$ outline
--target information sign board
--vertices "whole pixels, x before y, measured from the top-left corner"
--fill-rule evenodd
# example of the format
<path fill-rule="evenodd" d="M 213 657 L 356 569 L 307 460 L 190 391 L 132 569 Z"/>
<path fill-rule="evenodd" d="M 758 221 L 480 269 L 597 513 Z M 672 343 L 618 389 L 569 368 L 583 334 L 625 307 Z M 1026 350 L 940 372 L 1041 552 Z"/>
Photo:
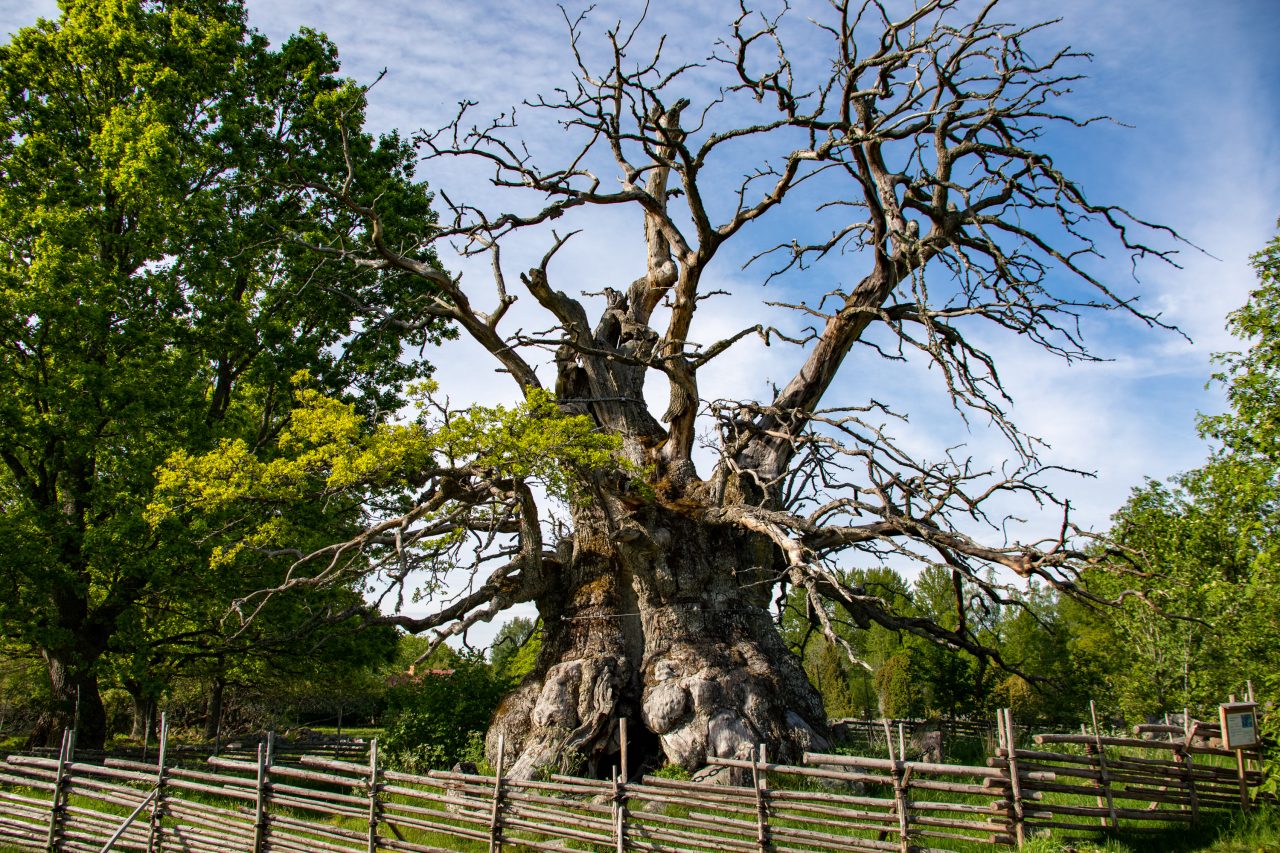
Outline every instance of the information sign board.
<path fill-rule="evenodd" d="M 1238 750 L 1255 747 L 1259 744 L 1257 713 L 1257 705 L 1253 703 L 1225 703 L 1220 706 L 1220 719 L 1224 744 L 1227 749 Z"/>

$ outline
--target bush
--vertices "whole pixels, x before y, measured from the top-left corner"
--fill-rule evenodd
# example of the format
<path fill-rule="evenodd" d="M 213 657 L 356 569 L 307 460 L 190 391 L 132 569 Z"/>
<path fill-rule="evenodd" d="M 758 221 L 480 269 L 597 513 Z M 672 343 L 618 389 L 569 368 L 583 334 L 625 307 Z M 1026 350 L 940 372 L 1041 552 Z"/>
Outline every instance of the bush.
<path fill-rule="evenodd" d="M 439 670 L 429 671 L 389 690 L 383 747 L 389 763 L 404 772 L 418 773 L 435 768 L 447 768 L 462 760 L 476 761 L 478 735 L 482 736 L 508 686 L 506 681 L 495 676 L 491 667 L 480 658 L 464 657 L 458 659 L 451 671 Z"/>

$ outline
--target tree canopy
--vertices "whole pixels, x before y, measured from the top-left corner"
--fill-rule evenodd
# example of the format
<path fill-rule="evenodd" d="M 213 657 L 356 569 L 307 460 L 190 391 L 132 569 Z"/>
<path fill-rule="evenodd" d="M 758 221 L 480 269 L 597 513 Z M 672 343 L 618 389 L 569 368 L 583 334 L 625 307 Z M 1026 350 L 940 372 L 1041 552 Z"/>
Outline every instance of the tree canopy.
<path fill-rule="evenodd" d="M 0 620 L 7 636 L 40 649 L 48 664 L 58 714 L 48 725 L 63 725 L 78 702 L 82 744 L 100 743 L 103 732 L 96 677 L 106 655 L 217 639 L 206 618 L 194 629 L 164 615 L 174 601 L 208 613 L 242 592 L 279 581 L 265 556 L 256 576 L 209 575 L 208 548 L 196 531 L 149 526 L 144 517 L 160 465 L 174 451 L 206 452 L 225 440 L 265 449 L 290 422 L 296 372 L 306 370 L 317 387 L 372 414 L 399 406 L 402 384 L 427 375 L 427 361 L 400 362 L 401 347 L 436 340 L 443 326 L 425 316 L 410 327 L 383 325 L 377 310 L 390 302 L 406 304 L 434 287 L 419 277 L 376 271 L 335 281 L 335 265 L 296 244 L 295 234 L 333 241 L 363 237 L 367 224 L 345 205 L 376 196 L 386 222 L 428 232 L 434 221 L 426 188 L 413 180 L 413 150 L 395 135 L 376 139 L 362 132 L 364 92 L 340 77 L 336 48 L 321 35 L 305 30 L 276 50 L 247 26 L 242 2 L 69 2 L 58 17 L 18 31 L 0 50 L 0 230 L 6 247 L 0 262 L 0 532 Z M 362 506 L 349 502 L 314 510 L 292 528 L 335 531 L 363 525 Z M 359 176 L 366 196 L 349 196 L 340 204 L 305 187 Z M 431 264 L 429 250 L 400 246 L 420 263 Z"/>

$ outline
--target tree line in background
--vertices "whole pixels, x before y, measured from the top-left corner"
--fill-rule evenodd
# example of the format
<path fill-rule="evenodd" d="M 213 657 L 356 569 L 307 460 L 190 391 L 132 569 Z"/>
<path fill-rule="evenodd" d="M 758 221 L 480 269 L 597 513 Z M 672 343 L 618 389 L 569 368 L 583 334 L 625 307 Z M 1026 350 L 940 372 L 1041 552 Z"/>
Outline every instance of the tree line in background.
<path fill-rule="evenodd" d="M 0 258 L 0 701 L 2 733 L 40 744 L 75 723 L 86 747 L 118 734 L 142 738 L 164 708 L 205 737 L 337 720 L 377 720 L 397 761 L 413 769 L 481 756 L 479 739 L 502 697 L 538 666 L 540 632 L 528 619 L 508 622 L 488 659 L 350 618 L 365 606 L 362 582 L 287 586 L 293 561 L 409 509 L 421 481 L 385 472 L 418 452 L 375 428 L 405 404 L 431 365 L 399 354 L 452 335 L 433 308 L 431 280 L 388 265 L 347 266 L 314 247 L 382 241 L 359 211 L 377 201 L 380 229 L 411 235 L 434 224 L 429 191 L 413 177 L 414 151 L 397 137 L 363 134 L 364 91 L 340 78 L 336 50 L 323 36 L 305 30 L 275 51 L 247 27 L 241 2 L 143 4 L 97 0 L 66 3 L 62 19 L 22 30 L 0 52 L 0 229 L 6 250 Z M 1280 696 L 1280 493 L 1280 240 L 1255 256 L 1260 285 L 1230 322 L 1247 349 L 1219 358 L 1231 410 L 1200 422 L 1210 448 L 1205 465 L 1170 480 L 1140 485 L 1114 518 L 1115 551 L 1083 583 L 1101 601 L 1130 593 L 1120 607 L 1091 606 L 1034 583 L 996 597 L 950 571 L 929 567 L 909 581 L 889 567 L 845 574 L 840 582 L 878 600 L 900 625 L 929 624 L 937 637 L 971 637 L 996 654 L 977 657 L 899 627 L 858 627 L 796 592 L 782 598 L 779 625 L 832 716 L 981 716 L 1010 705 L 1021 718 L 1070 723 L 1093 700 L 1130 718 L 1189 709 L 1202 715 L 1251 677 L 1264 698 Z M 226 494 L 201 493 L 198 512 L 166 501 L 161 465 L 223 467 Z M 465 457 L 541 404 L 456 419 L 452 447 Z M 253 591 L 279 586 L 249 626 L 226 616 Z M 265 517 L 260 539 L 227 547 L 222 532 Z M 433 267 L 432 254 L 408 238 L 396 255 Z"/>

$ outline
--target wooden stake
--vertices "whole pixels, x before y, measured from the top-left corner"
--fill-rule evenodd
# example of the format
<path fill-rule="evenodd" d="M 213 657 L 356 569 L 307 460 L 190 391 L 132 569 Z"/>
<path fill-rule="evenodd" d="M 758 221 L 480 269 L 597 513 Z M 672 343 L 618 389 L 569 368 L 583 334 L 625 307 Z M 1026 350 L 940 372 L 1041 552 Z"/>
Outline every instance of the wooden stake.
<path fill-rule="evenodd" d="M 154 853 L 160 838 L 165 791 L 168 728 L 167 719 L 167 714 L 162 712 L 160 738 L 158 753 L 156 779 L 156 796 L 153 802 L 149 818 L 147 853 Z M 158 845 L 163 849 L 163 841 Z"/>
<path fill-rule="evenodd" d="M 766 793 L 767 783 L 767 769 L 766 745 L 762 743 L 757 745 L 757 750 L 752 761 L 753 785 L 755 791 L 757 818 L 757 843 L 760 853 L 767 853 L 769 846 L 769 834 Z"/>
<path fill-rule="evenodd" d="M 380 815 L 378 795 L 380 790 L 378 779 L 378 742 L 376 738 L 371 741 L 370 749 L 368 795 L 369 799 L 368 816 L 368 840 L 367 849 L 368 853 L 376 853 L 378 836 L 377 831 Z"/>
<path fill-rule="evenodd" d="M 622 780 L 624 784 L 629 780 L 628 753 L 628 722 L 626 717 L 621 717 L 619 721 L 620 756 Z"/>
<path fill-rule="evenodd" d="M 254 853 L 262 853 L 265 849 L 267 821 L 267 794 L 269 758 L 269 745 L 258 743 L 257 771 L 255 793 L 254 820 L 254 834 L 253 849 Z"/>
<path fill-rule="evenodd" d="M 65 765 L 69 762 L 73 735 L 72 730 L 64 730 L 60 747 L 53 790 L 49 825 L 47 833 L 46 848 L 51 853 L 57 850 L 57 835 L 59 818 L 64 810 L 63 802 L 65 790 Z"/>
<path fill-rule="evenodd" d="M 628 719 L 624 716 L 619 719 L 620 771 L 615 775 L 614 786 L 614 801 L 615 819 L 616 853 L 624 853 L 625 849 L 626 829 L 626 786 L 629 779 L 628 754 Z"/>
<path fill-rule="evenodd" d="M 1006 708 L 1001 711 L 1008 759 L 1008 766 L 1014 810 L 1014 826 L 1017 846 L 1020 850 L 1025 844 L 1024 810 L 1019 772 L 1016 746 L 1011 709 Z"/>
<path fill-rule="evenodd" d="M 889 761 L 897 760 L 894 754 L 890 724 L 887 719 L 883 719 L 882 722 L 886 739 L 886 746 L 888 753 Z"/>
<path fill-rule="evenodd" d="M 494 785 L 492 808 L 490 822 L 490 853 L 501 853 L 502 843 L 499 825 L 501 804 L 502 778 L 505 755 L 505 734 L 499 734 L 498 752 Z"/>
<path fill-rule="evenodd" d="M 1097 801 L 1099 807 L 1106 806 L 1108 810 L 1111 823 L 1110 827 L 1113 831 L 1117 829 L 1117 818 L 1107 765 L 1105 749 L 1102 743 L 1096 710 L 1096 703 L 1090 699 L 1090 707 L 1093 730 L 1100 774 L 1100 783 L 1105 792 L 1105 797 L 1100 796 Z M 1107 824 L 1105 819 L 1100 817 L 1099 822 L 1104 828 Z"/>
<path fill-rule="evenodd" d="M 1250 804 L 1247 785 L 1244 753 L 1244 749 L 1236 749 L 1237 769 L 1241 806 L 1243 811 L 1249 811 Z"/>
<path fill-rule="evenodd" d="M 900 837 L 900 853 L 911 853 L 909 779 L 912 768 L 900 761 L 896 761 L 893 771 L 893 781 L 895 800 L 895 810 L 897 811 Z"/>

